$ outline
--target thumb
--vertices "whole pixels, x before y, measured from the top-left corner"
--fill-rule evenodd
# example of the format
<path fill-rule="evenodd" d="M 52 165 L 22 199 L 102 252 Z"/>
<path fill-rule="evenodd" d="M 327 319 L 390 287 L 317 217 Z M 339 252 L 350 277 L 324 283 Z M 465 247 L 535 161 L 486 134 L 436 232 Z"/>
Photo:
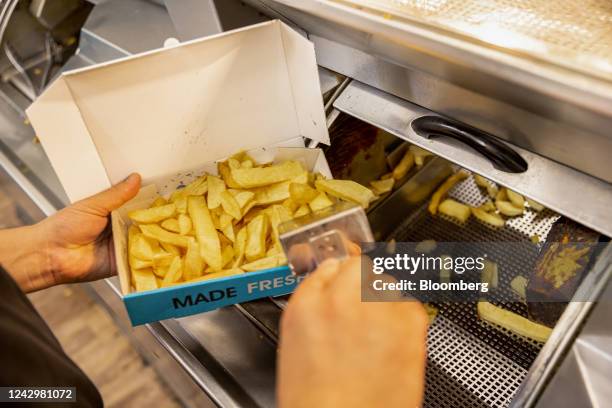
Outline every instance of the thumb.
<path fill-rule="evenodd" d="M 76 206 L 88 212 L 92 212 L 97 215 L 106 217 L 109 213 L 118 208 L 136 196 L 140 188 L 141 180 L 141 176 L 136 173 L 132 173 L 128 178 L 104 191 L 75 203 Z"/>

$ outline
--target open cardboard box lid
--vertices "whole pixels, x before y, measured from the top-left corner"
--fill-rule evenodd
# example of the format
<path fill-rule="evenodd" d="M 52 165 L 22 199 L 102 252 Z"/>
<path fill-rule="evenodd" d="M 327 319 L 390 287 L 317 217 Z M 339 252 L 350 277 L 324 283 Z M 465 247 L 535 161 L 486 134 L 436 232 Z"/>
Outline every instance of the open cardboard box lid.
<path fill-rule="evenodd" d="M 279 21 L 272 21 L 185 43 L 174 47 L 146 52 L 95 66 L 63 73 L 29 108 L 27 114 L 69 198 L 73 202 L 102 190 L 120 181 L 132 172 L 140 172 L 144 186 L 166 177 L 230 155 L 237 150 L 273 145 L 300 136 L 329 144 L 313 44 Z"/>

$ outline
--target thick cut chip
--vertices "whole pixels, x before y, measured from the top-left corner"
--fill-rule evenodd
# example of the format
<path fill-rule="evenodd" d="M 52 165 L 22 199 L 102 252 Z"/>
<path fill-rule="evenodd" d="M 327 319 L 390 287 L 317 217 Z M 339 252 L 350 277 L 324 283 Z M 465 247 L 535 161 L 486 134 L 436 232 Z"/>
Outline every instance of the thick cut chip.
<path fill-rule="evenodd" d="M 445 197 L 448 192 L 454 185 L 468 177 L 468 173 L 461 171 L 455 173 L 445 180 L 443 184 L 438 188 L 432 196 L 432 198 L 428 207 L 429 212 L 433 215 L 436 215 L 440 201 Z"/>
<path fill-rule="evenodd" d="M 448 255 L 440 255 L 441 262 L 440 277 L 440 283 L 450 283 L 451 281 L 453 269 L 452 268 L 453 263 L 452 258 Z"/>
<path fill-rule="evenodd" d="M 161 247 L 168 253 L 174 255 L 180 255 L 180 251 L 179 248 L 174 245 L 163 242 L 160 242 Z"/>
<path fill-rule="evenodd" d="M 479 208 L 484 211 L 489 212 L 495 211 L 496 210 L 496 206 L 495 205 L 491 200 L 487 200 L 487 201 L 478 207 Z"/>
<path fill-rule="evenodd" d="M 227 239 L 233 243 L 235 241 L 235 237 L 234 226 L 231 222 L 221 229 L 222 232 Z"/>
<path fill-rule="evenodd" d="M 167 273 L 171 263 L 163 265 L 158 265 L 153 268 L 153 273 L 158 277 L 163 279 Z M 175 258 L 171 258 L 171 262 L 172 261 Z M 161 285 L 161 283 L 158 284 Z"/>
<path fill-rule="evenodd" d="M 499 191 L 497 186 L 494 183 L 482 176 L 477 174 L 474 174 L 474 180 L 477 186 L 481 187 L 485 189 L 486 189 L 487 193 L 491 198 L 495 198 Z"/>
<path fill-rule="evenodd" d="M 154 267 L 166 266 L 170 265 L 174 257 L 178 255 L 180 256 L 180 253 L 176 254 L 164 252 L 158 255 L 154 258 L 152 262 Z"/>
<path fill-rule="evenodd" d="M 486 189 L 488 194 L 490 198 L 494 198 L 498 196 L 499 190 L 496 184 L 492 183 L 490 183 L 487 187 Z"/>
<path fill-rule="evenodd" d="M 194 195 L 201 195 L 205 194 L 208 190 L 207 176 L 203 175 L 185 187 L 184 192 L 185 196 Z"/>
<path fill-rule="evenodd" d="M 228 245 L 233 246 L 233 244 L 221 231 L 218 235 L 220 242 L 221 247 L 223 250 L 223 247 Z"/>
<path fill-rule="evenodd" d="M 274 243 L 277 243 L 279 238 L 278 229 L 278 225 L 283 222 L 290 220 L 292 218 L 287 209 L 281 205 L 272 205 L 263 211 L 268 217 L 269 222 L 272 232 L 272 238 Z"/>
<path fill-rule="evenodd" d="M 369 189 L 351 180 L 319 180 L 314 183 L 317 189 L 326 193 L 344 200 L 356 203 L 367 209 L 369 204 L 374 198 L 373 192 Z"/>
<path fill-rule="evenodd" d="M 129 264 L 132 269 L 143 269 L 153 267 L 154 263 L 153 260 L 144 260 L 137 258 L 133 256 L 129 256 Z"/>
<path fill-rule="evenodd" d="M 498 265 L 494 261 L 484 260 L 484 267 L 481 272 L 481 283 L 488 283 L 489 287 L 494 289 L 498 287 L 499 281 Z"/>
<path fill-rule="evenodd" d="M 310 209 L 314 212 L 328 207 L 333 205 L 334 204 L 324 192 L 320 192 L 320 194 L 314 200 L 309 203 Z"/>
<path fill-rule="evenodd" d="M 509 200 L 514 206 L 519 208 L 522 209 L 524 208 L 525 201 L 524 197 L 520 194 L 508 189 L 507 190 L 507 195 Z"/>
<path fill-rule="evenodd" d="M 173 260 L 169 267 L 167 272 L 164 277 L 162 283 L 162 287 L 166 287 L 173 283 L 178 282 L 182 278 L 183 274 L 183 263 L 180 257 L 176 256 Z"/>
<path fill-rule="evenodd" d="M 191 220 L 188 215 L 183 214 L 179 214 L 178 218 L 178 222 L 179 232 L 182 235 L 187 235 L 192 229 L 192 224 Z"/>
<path fill-rule="evenodd" d="M 229 265 L 232 261 L 234 257 L 234 251 L 232 245 L 228 245 L 223 247 L 222 252 L 222 263 L 223 267 L 225 267 Z"/>
<path fill-rule="evenodd" d="M 303 184 L 307 184 L 310 182 L 312 182 L 312 178 L 309 172 L 305 170 L 302 173 L 297 176 L 292 178 L 290 181 L 294 183 Z"/>
<path fill-rule="evenodd" d="M 292 216 L 291 212 L 283 206 L 281 205 L 272 206 L 279 215 L 282 223 L 283 222 L 291 220 Z"/>
<path fill-rule="evenodd" d="M 233 268 L 231 269 L 224 270 L 217 272 L 209 273 L 205 274 L 202 276 L 193 280 L 194 282 L 214 279 L 243 274 L 244 272 L 242 269 L 238 268 Z"/>
<path fill-rule="evenodd" d="M 135 257 L 142 260 L 153 260 L 159 251 L 159 246 L 155 239 L 152 240 L 147 238 L 146 234 L 137 234 L 132 237 L 131 247 L 129 249 L 130 254 Z M 146 224 L 144 227 L 148 227 Z"/>
<path fill-rule="evenodd" d="M 285 200 L 290 197 L 289 187 L 291 183 L 290 181 L 286 181 L 263 187 L 257 188 L 253 190 L 255 194 L 254 200 L 257 205 L 267 205 L 284 201 Z"/>
<path fill-rule="evenodd" d="M 246 216 L 253 207 L 257 206 L 257 202 L 255 200 L 251 200 L 250 202 L 246 204 L 244 208 L 242 208 L 243 218 Z"/>
<path fill-rule="evenodd" d="M 244 227 L 236 234 L 236 238 L 234 244 L 234 252 L 235 260 L 233 266 L 234 268 L 240 266 L 244 259 L 244 253 L 246 248 L 247 236 L 247 229 L 248 228 Z"/>
<path fill-rule="evenodd" d="M 494 203 L 498 211 L 502 214 L 508 216 L 515 216 L 522 215 L 524 211 L 523 208 L 519 208 L 517 207 L 512 203 L 508 201 L 502 200 L 498 200 Z"/>
<path fill-rule="evenodd" d="M 498 215 L 494 213 L 489 213 L 479 208 L 471 208 L 472 214 L 480 221 L 488 225 L 495 227 L 504 227 L 505 223 L 504 219 Z"/>
<path fill-rule="evenodd" d="M 415 145 L 411 145 L 412 146 L 409 146 L 410 153 L 411 151 L 414 156 L 414 161 L 418 168 L 419 167 L 423 166 L 424 163 L 426 158 L 433 155 L 432 153 L 426 150 Z"/>
<path fill-rule="evenodd" d="M 419 242 L 415 247 L 415 252 L 420 253 L 427 254 L 432 252 L 436 249 L 437 245 L 437 241 L 430 239 Z M 396 251 L 392 251 L 391 253 L 395 252 Z"/>
<path fill-rule="evenodd" d="M 131 247 L 132 249 L 134 239 L 137 235 L 141 234 L 141 230 L 139 228 L 136 224 L 131 224 L 129 228 L 128 229 L 128 252 L 131 252 Z"/>
<path fill-rule="evenodd" d="M 233 218 L 231 215 L 224 213 L 219 217 L 219 230 L 223 231 L 227 226 L 232 224 L 232 220 Z"/>
<path fill-rule="evenodd" d="M 272 256 L 273 255 L 277 255 L 283 253 L 280 241 L 277 241 L 273 243 L 266 252 L 266 257 Z"/>
<path fill-rule="evenodd" d="M 268 217 L 275 238 L 278 238 L 278 226 L 280 223 L 288 221 L 292 219 L 292 217 L 288 210 L 284 206 L 276 204 L 278 205 L 273 205 L 264 210 Z"/>
<path fill-rule="evenodd" d="M 234 189 L 229 189 L 231 190 L 228 190 L 234 197 L 241 209 L 244 209 L 246 205 L 252 201 L 255 195 L 255 193 L 251 191 L 238 190 Z"/>
<path fill-rule="evenodd" d="M 158 207 L 154 207 L 146 209 L 135 210 L 130 212 L 128 216 L 132 221 L 140 223 L 156 223 L 164 220 L 168 218 L 173 217 L 176 212 L 176 208 L 175 204 L 167 204 Z"/>
<path fill-rule="evenodd" d="M 175 206 L 176 204 L 177 213 L 184 214 L 188 213 L 187 212 L 187 197 L 185 196 L 179 196 L 174 202 Z"/>
<path fill-rule="evenodd" d="M 495 196 L 495 200 L 506 200 L 507 202 L 508 198 L 507 189 L 505 188 L 501 188 L 496 194 Z"/>
<path fill-rule="evenodd" d="M 300 217 L 306 215 L 310 213 L 310 209 L 308 205 L 302 205 L 294 212 L 293 217 L 295 218 Z"/>
<path fill-rule="evenodd" d="M 254 162 L 254 161 L 251 157 L 246 151 L 242 150 L 234 154 L 230 157 L 237 160 L 240 162 L 244 161 L 245 160 L 250 160 Z"/>
<path fill-rule="evenodd" d="M 227 161 L 230 168 L 231 169 L 236 169 L 241 167 L 240 161 L 239 161 L 235 158 L 229 158 Z"/>
<path fill-rule="evenodd" d="M 268 220 L 266 214 L 261 213 L 251 220 L 247 226 L 247 241 L 245 251 L 245 256 L 248 261 L 251 262 L 264 256 L 266 251 L 266 241 L 268 229 Z"/>
<path fill-rule="evenodd" d="M 204 175 L 199 177 L 185 187 L 175 191 L 171 196 L 170 201 L 175 202 L 180 199 L 185 201 L 187 197 L 191 195 L 202 195 L 206 193 L 208 189 L 207 177 L 208 176 Z"/>
<path fill-rule="evenodd" d="M 543 205 L 535 201 L 528 198 L 527 197 L 526 201 L 529 205 L 529 207 L 535 211 L 539 212 L 544 210 L 545 208 Z"/>
<path fill-rule="evenodd" d="M 221 229 L 219 217 L 215 211 L 210 211 L 210 216 L 214 227 L 218 230 L 220 230 Z"/>
<path fill-rule="evenodd" d="M 394 185 L 395 179 L 391 178 L 386 178 L 388 179 L 374 181 L 370 182 L 371 185 L 375 193 L 380 195 L 388 192 L 391 191 Z"/>
<path fill-rule="evenodd" d="M 129 252 L 130 264 L 136 264 L 143 265 L 140 261 L 152 262 L 149 266 L 153 266 L 162 263 L 167 259 L 173 255 L 160 247 L 161 243 L 156 239 L 148 237 L 144 234 L 138 233 L 131 238 L 131 242 L 129 242 Z M 139 259 L 137 261 L 131 258 Z"/>
<path fill-rule="evenodd" d="M 179 233 L 180 229 L 178 219 L 174 218 L 170 218 L 165 220 L 161 222 L 161 227 L 167 230 L 172 232 Z"/>
<path fill-rule="evenodd" d="M 516 334 L 541 342 L 546 342 L 552 332 L 551 328 L 531 321 L 524 317 L 484 301 L 479 301 L 477 307 L 478 315 L 481 319 L 502 327 Z"/>
<path fill-rule="evenodd" d="M 171 244 L 176 246 L 186 248 L 190 239 L 189 237 L 173 233 L 168 231 L 164 229 L 160 226 L 155 224 L 148 224 L 146 225 L 141 225 L 140 227 L 142 231 L 145 236 L 156 240 L 160 242 Z"/>
<path fill-rule="evenodd" d="M 151 203 L 150 207 L 159 207 L 168 204 L 167 200 L 163 197 L 159 196 Z"/>
<path fill-rule="evenodd" d="M 239 220 L 242 216 L 241 210 L 240 206 L 235 198 L 226 190 L 220 193 L 221 206 L 225 212 L 233 217 L 234 219 Z"/>
<path fill-rule="evenodd" d="M 135 288 L 137 292 L 147 291 L 151 290 L 158 289 L 157 281 L 153 273 L 152 269 L 136 269 L 132 271 L 132 280 Z"/>
<path fill-rule="evenodd" d="M 490 184 L 490 181 L 484 177 L 478 174 L 474 174 L 474 180 L 477 186 L 481 187 L 486 189 Z"/>
<path fill-rule="evenodd" d="M 241 162 L 241 167 L 244 168 L 253 168 L 254 166 L 254 162 L 248 159 Z"/>
<path fill-rule="evenodd" d="M 438 314 L 438 309 L 434 306 L 430 304 L 426 303 L 423 304 L 423 305 L 428 316 L 430 325 L 433 324 L 433 323 L 436 318 Z"/>
<path fill-rule="evenodd" d="M 282 202 L 282 204 L 283 206 L 288 209 L 289 212 L 293 214 L 300 206 L 294 201 L 290 198 L 287 199 Z"/>
<path fill-rule="evenodd" d="M 254 168 L 247 168 L 231 169 L 231 174 L 235 182 L 243 188 L 249 188 L 260 187 L 281 182 L 287 180 L 291 180 L 296 177 L 303 175 L 304 169 L 300 163 L 295 161 L 287 161 L 279 164 L 266 167 Z"/>
<path fill-rule="evenodd" d="M 521 275 L 519 275 L 512 279 L 512 280 L 510 284 L 512 291 L 523 301 L 527 300 L 526 299 L 526 290 L 528 283 L 528 279 Z"/>
<path fill-rule="evenodd" d="M 290 198 L 296 203 L 301 205 L 309 203 L 317 197 L 318 191 L 306 184 L 291 182 L 289 188 Z"/>
<path fill-rule="evenodd" d="M 409 150 L 407 150 L 403 157 L 394 169 L 392 173 L 395 180 L 399 180 L 403 178 L 408 172 L 414 164 L 414 154 Z"/>
<path fill-rule="evenodd" d="M 192 240 L 189 244 L 184 260 L 183 275 L 185 281 L 191 280 L 201 276 L 204 269 L 204 263 L 200 253 L 200 249 L 199 245 L 196 241 Z"/>
<path fill-rule="evenodd" d="M 244 209 L 248 204 L 252 202 L 255 196 L 255 193 L 250 191 L 240 191 L 235 197 L 235 198 L 239 205 L 241 209 Z"/>
<path fill-rule="evenodd" d="M 242 269 L 248 272 L 272 268 L 282 265 L 281 260 L 285 257 L 278 255 L 273 255 L 268 257 L 262 258 L 248 263 L 241 266 Z"/>
<path fill-rule="evenodd" d="M 208 208 L 205 200 L 203 196 L 191 196 L 188 200 L 188 208 L 189 214 L 192 220 L 193 226 L 197 240 L 200 246 L 201 254 L 205 261 L 212 269 L 217 271 L 222 269 L 221 263 L 222 263 L 220 242 Z"/>
<path fill-rule="evenodd" d="M 471 214 L 470 207 L 466 205 L 451 199 L 445 199 L 439 206 L 439 212 L 446 215 L 457 219 L 462 222 L 467 221 Z"/>
<path fill-rule="evenodd" d="M 221 177 L 224 181 L 227 186 L 231 188 L 240 188 L 240 185 L 237 184 L 233 178 L 231 172 L 231 170 L 227 161 L 223 161 L 225 162 L 219 162 L 217 165 L 218 172 Z"/>
<path fill-rule="evenodd" d="M 259 208 L 250 208 L 249 211 L 245 212 L 245 214 L 243 217 L 243 222 L 244 224 L 248 224 L 251 220 L 261 213 L 264 209 L 265 208 L 261 208 L 257 207 Z"/>
<path fill-rule="evenodd" d="M 208 176 L 208 193 L 207 197 L 209 209 L 214 209 L 218 208 L 221 204 L 221 192 L 226 191 L 226 187 L 224 181 L 218 177 L 214 176 Z"/>

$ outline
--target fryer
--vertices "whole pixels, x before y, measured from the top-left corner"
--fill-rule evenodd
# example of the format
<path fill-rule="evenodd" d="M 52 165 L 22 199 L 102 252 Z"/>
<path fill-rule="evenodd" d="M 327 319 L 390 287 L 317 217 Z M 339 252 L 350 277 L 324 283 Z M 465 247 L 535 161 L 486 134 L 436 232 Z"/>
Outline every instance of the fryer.
<path fill-rule="evenodd" d="M 248 0 L 249 4 L 304 29 L 315 45 L 319 64 L 346 76 L 348 81 L 332 102 L 335 113 L 330 113 L 332 145 L 326 157 L 333 164 L 335 151 L 342 150 L 339 162 L 347 162 L 346 151 L 354 151 L 354 164 L 343 167 L 376 169 L 375 148 L 361 146 L 359 138 L 344 135 L 356 127 L 348 118 L 371 125 L 373 130 L 363 130 L 363 134 L 385 133 L 435 153 L 437 157 L 410 175 L 396 191 L 367 213 L 376 239 L 415 242 L 432 239 L 441 242 L 528 242 L 536 234 L 543 244 L 553 223 L 562 215 L 611 237 L 612 170 L 608 158 L 612 150 L 612 139 L 607 130 L 612 122 L 612 5 L 608 2 L 539 2 L 427 0 Z M 545 344 L 526 339 L 479 320 L 475 303 L 441 303 L 428 337 L 426 407 L 494 407 L 555 406 L 550 396 L 556 393 L 572 394 L 573 405 L 605 406 L 604 365 L 608 371 L 612 365 L 579 364 L 578 345 L 590 345 L 606 355 L 602 348 L 582 333 L 588 331 L 590 312 L 611 313 L 606 302 L 571 302 Z M 510 219 L 502 230 L 491 230 L 472 218 L 462 226 L 442 217 L 432 217 L 427 210 L 428 198 L 449 174 L 460 167 L 483 176 L 546 205 L 547 210 Z M 500 289 L 493 302 L 526 317 L 527 309 L 508 288 L 512 277 L 532 270 L 537 252 L 530 246 L 511 245 L 495 254 L 502 264 Z M 607 244 L 578 290 L 575 299 L 600 300 L 612 269 L 612 249 Z M 241 305 L 243 312 L 273 339 L 278 335 L 278 323 L 270 317 L 270 310 L 260 304 Z M 486 198 L 470 176 L 452 189 L 448 196 L 469 205 L 481 205 Z M 281 309 L 287 299 L 272 300 Z M 603 334 L 609 339 L 612 328 L 608 325 Z M 394 142 L 378 137 L 388 148 Z M 266 309 L 265 319 L 259 319 L 260 309 Z M 342 146 L 334 149 L 333 139 Z M 420 200 L 409 199 L 418 193 Z M 570 360 L 574 371 L 566 367 Z"/>
<path fill-rule="evenodd" d="M 523 406 L 523 402 L 515 401 L 520 389 L 539 372 L 536 361 L 547 360 L 549 365 L 554 343 L 567 335 L 569 314 L 564 314 L 547 345 L 520 336 L 482 321 L 477 315 L 475 302 L 455 303 L 434 303 L 439 311 L 429 330 L 428 341 L 428 356 L 424 407 L 494 407 Z M 417 242 L 428 240 L 440 242 L 496 242 L 529 243 L 536 234 L 543 244 L 552 224 L 561 216 L 548 208 L 540 212 L 528 211 L 522 216 L 510 218 L 502 229 L 491 229 L 471 217 L 465 225 L 460 225 L 451 219 L 443 216 L 433 216 L 426 210 L 432 192 L 457 166 L 437 156 L 411 175 L 396 191 L 368 212 L 374 235 L 380 241 Z M 538 254 L 533 245 L 514 245 L 490 247 L 495 251 L 491 255 L 501 267 L 499 290 L 495 291 L 493 302 L 527 318 L 526 305 L 509 289 L 512 278 L 532 270 Z M 278 320 L 288 298 L 271 299 L 279 309 L 271 320 L 269 307 L 263 320 L 259 317 L 262 313 L 262 303 L 258 302 L 241 305 L 242 311 L 274 340 L 278 339 Z M 483 204 L 489 198 L 476 184 L 471 176 L 452 188 L 448 195 L 455 200 L 474 206 Z M 605 281 L 610 271 L 610 247 L 606 254 L 601 254 L 596 268 L 607 268 L 607 272 L 592 271 L 591 276 Z M 416 203 L 411 200 L 418 186 L 427 186 L 429 192 Z M 594 294 L 597 285 L 587 279 L 583 286 Z M 395 224 L 388 215 L 397 212 L 401 222 Z"/>

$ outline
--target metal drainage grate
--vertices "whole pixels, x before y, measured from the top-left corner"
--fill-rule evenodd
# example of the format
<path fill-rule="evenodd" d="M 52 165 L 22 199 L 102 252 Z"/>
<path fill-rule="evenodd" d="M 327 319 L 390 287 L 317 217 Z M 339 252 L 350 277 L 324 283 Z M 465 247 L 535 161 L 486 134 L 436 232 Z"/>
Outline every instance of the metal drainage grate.
<path fill-rule="evenodd" d="M 427 386 L 425 400 L 425 407 L 507 407 L 541 348 L 542 344 L 516 335 L 482 321 L 477 317 L 476 302 L 468 303 L 438 303 L 439 314 L 429 332 L 428 347 Z M 453 221 L 440 216 L 434 217 L 430 215 L 425 204 L 419 211 L 408 219 L 389 238 L 405 242 L 416 242 L 431 239 L 441 242 L 469 242 L 473 243 L 502 242 L 530 242 L 530 237 L 537 234 L 543 242 L 554 221 L 560 217 L 548 209 L 538 214 L 529 210 L 522 216 L 508 220 L 504 228 L 496 230 L 486 227 L 472 217 L 465 225 L 458 225 Z M 532 270 L 537 254 L 533 245 L 514 245 L 505 247 L 500 245 L 492 247 L 500 272 L 499 289 L 489 298 L 493 302 L 526 317 L 526 306 L 517 299 L 510 289 L 510 282 L 515 276 Z M 487 198 L 470 177 L 451 189 L 449 196 L 460 202 L 472 205 L 481 205 Z"/>

